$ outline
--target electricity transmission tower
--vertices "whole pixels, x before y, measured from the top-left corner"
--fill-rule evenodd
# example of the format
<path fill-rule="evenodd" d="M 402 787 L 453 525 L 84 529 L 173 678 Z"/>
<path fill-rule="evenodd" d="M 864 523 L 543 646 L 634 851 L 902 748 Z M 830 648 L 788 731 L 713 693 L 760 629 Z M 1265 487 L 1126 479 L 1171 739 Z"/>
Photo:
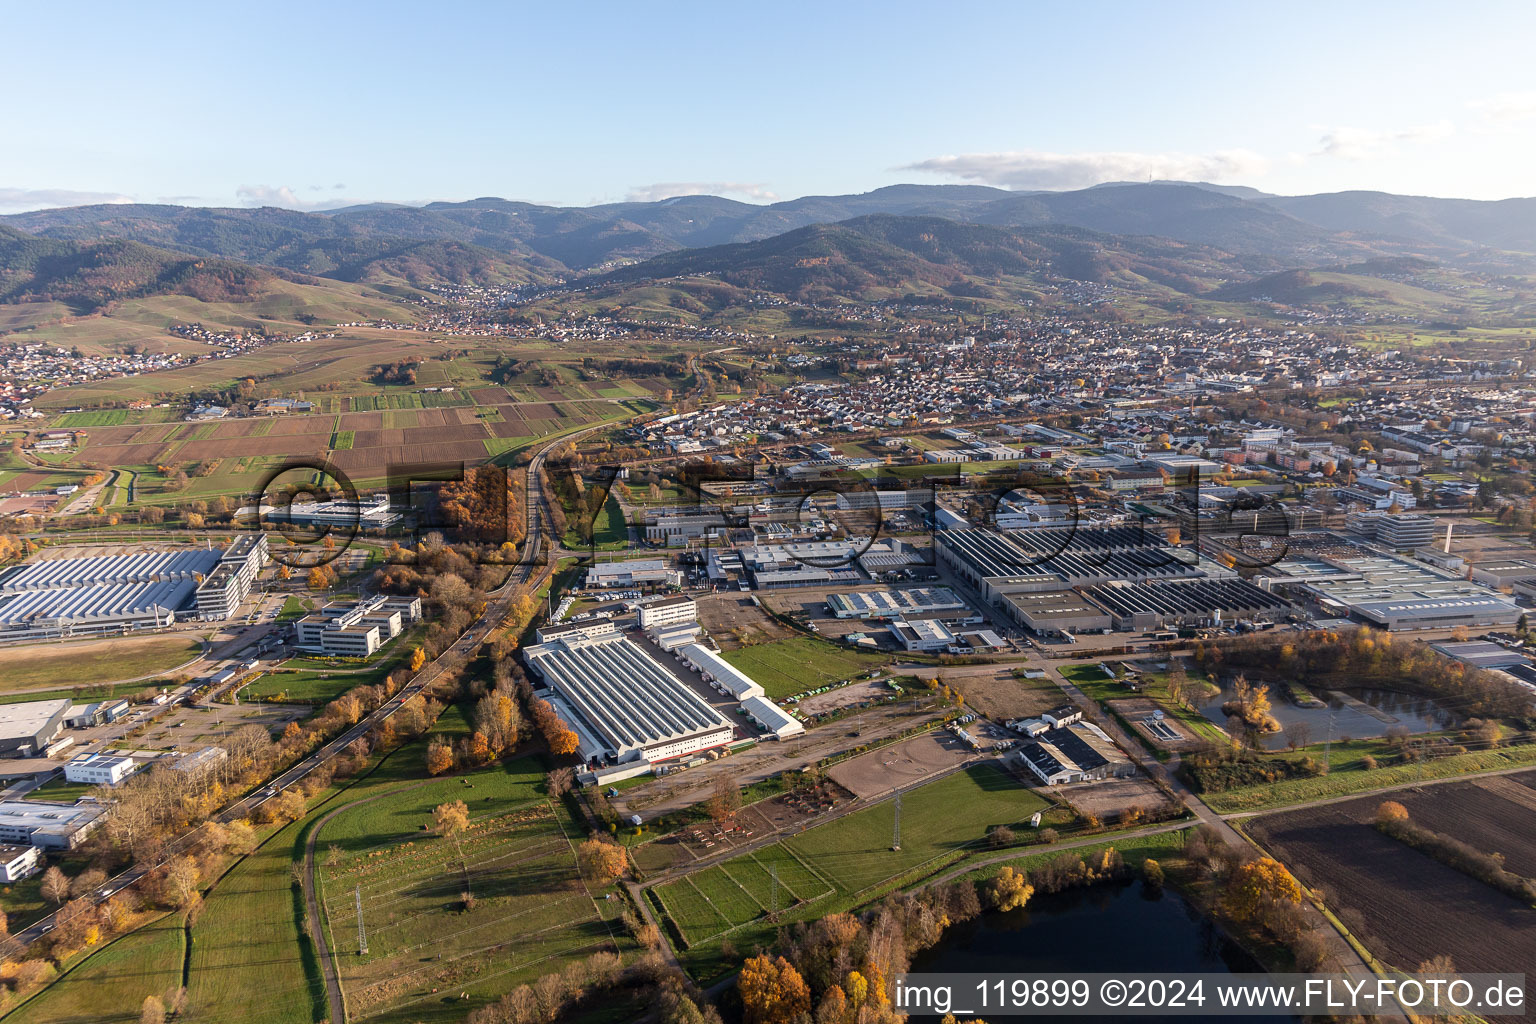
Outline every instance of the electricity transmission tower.
<path fill-rule="evenodd" d="M 891 848 L 894 851 L 900 851 L 901 847 L 901 835 L 900 831 L 901 825 L 901 794 L 899 789 L 895 795 L 894 806 L 893 835 L 893 842 Z"/>
<path fill-rule="evenodd" d="M 367 955 L 368 949 L 362 907 L 360 885 L 356 885 L 355 890 L 355 899 L 358 930 L 358 939 L 359 955 Z"/>

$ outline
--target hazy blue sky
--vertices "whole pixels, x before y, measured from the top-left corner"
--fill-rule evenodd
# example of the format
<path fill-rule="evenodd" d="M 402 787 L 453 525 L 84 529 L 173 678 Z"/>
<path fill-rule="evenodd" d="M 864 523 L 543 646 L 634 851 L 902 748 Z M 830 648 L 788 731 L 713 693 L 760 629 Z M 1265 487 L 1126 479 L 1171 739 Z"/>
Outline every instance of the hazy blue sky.
<path fill-rule="evenodd" d="M 6 3 L 0 78 L 0 212 L 107 200 L 313 208 L 362 201 L 456 200 L 488 195 L 576 205 L 704 191 L 752 200 L 862 191 L 901 181 L 971 181 L 1013 188 L 1066 188 L 1148 176 L 1212 180 L 1292 193 L 1361 188 L 1484 199 L 1536 194 L 1536 82 L 1530 74 L 1536 3 L 1102 3 L 618 3 L 162 3 Z"/>

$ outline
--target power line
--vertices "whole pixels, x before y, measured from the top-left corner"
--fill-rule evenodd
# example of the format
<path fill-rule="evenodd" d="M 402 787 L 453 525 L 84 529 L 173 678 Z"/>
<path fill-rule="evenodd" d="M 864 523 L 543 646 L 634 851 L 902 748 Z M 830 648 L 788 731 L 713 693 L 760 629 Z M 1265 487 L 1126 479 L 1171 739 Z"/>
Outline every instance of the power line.
<path fill-rule="evenodd" d="M 359 955 L 365 955 L 369 952 L 363 915 L 360 884 L 355 887 L 356 916 L 357 915 Z"/>

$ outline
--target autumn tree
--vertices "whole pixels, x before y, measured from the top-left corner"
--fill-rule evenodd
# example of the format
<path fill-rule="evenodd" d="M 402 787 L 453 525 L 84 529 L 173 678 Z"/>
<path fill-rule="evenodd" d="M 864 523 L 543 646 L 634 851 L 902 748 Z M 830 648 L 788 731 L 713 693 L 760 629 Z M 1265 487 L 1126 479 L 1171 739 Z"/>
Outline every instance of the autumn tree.
<path fill-rule="evenodd" d="M 434 808 L 434 828 L 438 834 L 447 837 L 454 837 L 469 827 L 469 813 L 466 803 L 462 800 L 455 800 L 441 804 Z"/>
<path fill-rule="evenodd" d="M 199 895 L 197 887 L 200 875 L 196 860 L 189 856 L 181 856 L 172 860 L 166 871 L 165 890 L 168 901 L 174 906 L 180 909 L 185 909 L 191 906 Z"/>
<path fill-rule="evenodd" d="M 69 897 L 69 880 L 57 865 L 49 867 L 43 876 L 41 883 L 41 892 L 44 898 L 56 905 L 60 905 Z"/>
<path fill-rule="evenodd" d="M 166 1018 L 166 1012 L 163 1002 L 153 994 L 145 997 L 141 1005 L 139 1017 L 139 1024 L 165 1024 Z"/>
<path fill-rule="evenodd" d="M 90 868 L 77 875 L 70 883 L 70 894 L 75 897 L 86 896 L 106 881 L 107 876 L 105 872 L 96 868 Z"/>
<path fill-rule="evenodd" d="M 1236 919 L 1246 921 L 1258 918 L 1270 905 L 1278 903 L 1299 903 L 1302 898 L 1301 888 L 1293 876 L 1274 858 L 1262 857 L 1236 868 L 1232 875 L 1225 898 L 1226 909 Z"/>
<path fill-rule="evenodd" d="M 1034 887 L 1029 884 L 1026 875 L 1005 864 L 991 881 L 988 894 L 994 907 L 999 910 L 1006 911 L 1024 907 L 1034 893 Z"/>
<path fill-rule="evenodd" d="M 706 804 L 707 813 L 718 825 L 730 821 L 742 805 L 741 792 L 731 778 L 722 776 L 717 782 Z"/>
<path fill-rule="evenodd" d="M 607 884 L 622 875 L 627 866 L 627 854 L 623 847 L 593 835 L 579 846 L 577 852 L 583 874 L 591 880 L 599 884 Z"/>
<path fill-rule="evenodd" d="M 782 956 L 771 959 L 764 954 L 747 959 L 738 977 L 738 987 L 742 1001 L 744 1024 L 788 1024 L 811 1011 L 811 997 L 809 987 L 797 969 Z"/>
<path fill-rule="evenodd" d="M 413 673 L 420 670 L 424 665 L 426 661 L 425 651 L 420 647 L 415 647 L 412 650 L 409 662 L 409 670 Z"/>
<path fill-rule="evenodd" d="M 454 763 L 454 759 L 451 747 L 443 742 L 435 740 L 429 744 L 426 753 L 426 767 L 430 775 L 439 775 L 452 769 Z"/>
<path fill-rule="evenodd" d="M 550 747 L 552 753 L 559 756 L 567 756 L 575 753 L 579 746 L 579 736 L 569 729 L 563 729 L 551 740 Z"/>

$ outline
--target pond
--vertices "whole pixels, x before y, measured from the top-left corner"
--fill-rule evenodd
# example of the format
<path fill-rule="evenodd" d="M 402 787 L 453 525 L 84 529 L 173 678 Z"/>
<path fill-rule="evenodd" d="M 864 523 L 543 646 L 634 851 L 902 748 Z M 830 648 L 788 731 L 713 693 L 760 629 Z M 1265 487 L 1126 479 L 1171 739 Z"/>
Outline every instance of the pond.
<path fill-rule="evenodd" d="M 1100 885 L 1035 897 L 1026 908 L 1005 913 L 988 913 L 973 921 L 949 928 L 940 944 L 914 957 L 911 972 L 1016 973 L 1139 972 L 1262 973 L 1263 968 L 1217 929 L 1173 889 L 1147 890 L 1140 882 Z M 1222 1016 L 1224 1024 L 1239 1021 L 1282 1021 L 1295 1017 Z M 1030 1020 L 1106 1020 L 1110 1019 L 1028 1015 Z M 1136 1017 L 1137 1021 L 1176 1021 L 1188 1018 L 1174 1015 L 1165 1017 Z M 936 1024 L 939 1018 L 911 1015 L 913 1024 Z M 999 1016 L 994 1024 L 1013 1019 Z"/>
<path fill-rule="evenodd" d="M 1277 693 L 1271 693 L 1271 713 L 1281 725 L 1283 731 L 1264 736 L 1263 744 L 1266 749 L 1280 749 L 1289 745 L 1284 731 L 1295 723 L 1303 723 L 1310 736 L 1307 742 L 1324 742 L 1330 734 L 1336 740 L 1342 737 L 1362 738 L 1379 737 L 1395 726 L 1400 726 L 1415 734 L 1447 729 L 1458 720 L 1426 697 L 1380 689 L 1360 689 L 1347 691 L 1318 691 L 1315 696 L 1328 701 L 1328 708 L 1302 708 L 1291 704 Z M 1208 719 L 1225 729 L 1227 718 L 1221 706 L 1234 697 L 1230 685 L 1201 706 L 1200 711 Z"/>

